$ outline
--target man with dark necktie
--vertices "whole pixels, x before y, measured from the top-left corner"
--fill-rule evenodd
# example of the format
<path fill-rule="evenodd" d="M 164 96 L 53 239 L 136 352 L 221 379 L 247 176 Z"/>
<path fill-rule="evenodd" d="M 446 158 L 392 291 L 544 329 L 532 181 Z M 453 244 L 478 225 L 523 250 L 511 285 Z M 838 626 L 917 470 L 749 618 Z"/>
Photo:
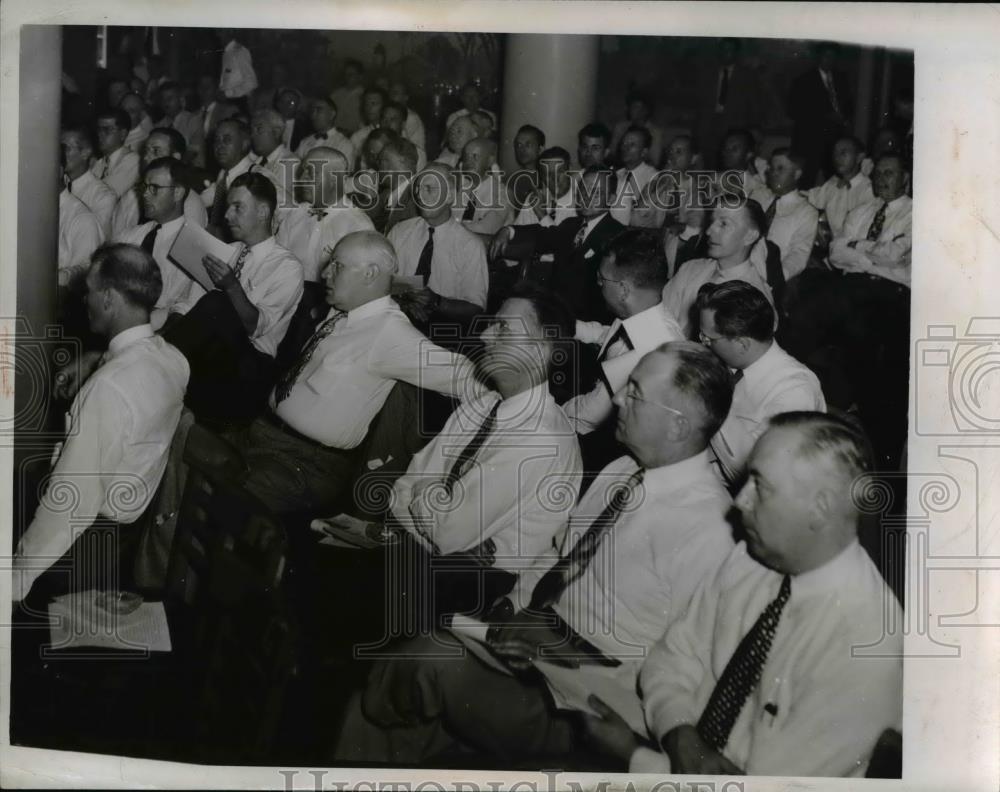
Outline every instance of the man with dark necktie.
<path fill-rule="evenodd" d="M 364 693 L 351 701 L 335 752 L 335 760 L 414 764 L 449 750 L 474 750 L 503 761 L 564 754 L 575 746 L 572 719 L 554 708 L 545 686 L 520 672 L 541 659 L 570 663 L 585 650 L 606 666 L 618 663 L 610 675 L 624 696 L 636 697 L 635 684 L 641 659 L 670 623 L 684 615 L 697 584 L 711 578 L 733 546 L 724 516 L 731 502 L 708 465 L 707 444 L 727 413 L 733 389 L 728 371 L 708 350 L 689 342 L 673 342 L 649 353 L 631 374 L 628 385 L 615 396 L 620 410 L 618 434 L 630 453 L 609 465 L 580 501 L 550 551 L 551 565 L 547 572 L 522 573 L 513 591 L 494 606 L 483 650 L 493 654 L 492 667 L 470 653 L 452 656 L 454 637 L 445 631 L 394 647 L 395 656 L 377 662 Z"/>
<path fill-rule="evenodd" d="M 587 716 L 587 728 L 599 748 L 615 756 L 632 772 L 712 775 L 863 776 L 877 740 L 885 729 L 899 729 L 902 713 L 902 635 L 884 627 L 903 618 L 896 600 L 857 538 L 858 508 L 852 496 L 858 477 L 870 473 L 872 461 L 866 438 L 850 422 L 823 413 L 793 412 L 774 417 L 749 459 L 750 477 L 734 502 L 746 534 L 714 577 L 706 579 L 684 617 L 671 624 L 642 667 L 640 683 L 649 735 L 664 753 L 641 747 L 618 715 L 603 707 L 601 719 Z"/>

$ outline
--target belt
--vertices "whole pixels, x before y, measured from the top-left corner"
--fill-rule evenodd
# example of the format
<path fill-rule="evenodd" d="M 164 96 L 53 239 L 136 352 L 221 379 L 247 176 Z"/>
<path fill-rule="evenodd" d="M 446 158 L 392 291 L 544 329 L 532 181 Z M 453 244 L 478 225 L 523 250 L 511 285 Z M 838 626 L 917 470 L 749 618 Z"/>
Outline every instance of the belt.
<path fill-rule="evenodd" d="M 293 428 L 272 411 L 268 411 L 262 416 L 265 421 L 282 432 L 301 441 L 319 449 L 329 451 L 342 452 L 342 450 L 333 448 L 305 435 Z"/>

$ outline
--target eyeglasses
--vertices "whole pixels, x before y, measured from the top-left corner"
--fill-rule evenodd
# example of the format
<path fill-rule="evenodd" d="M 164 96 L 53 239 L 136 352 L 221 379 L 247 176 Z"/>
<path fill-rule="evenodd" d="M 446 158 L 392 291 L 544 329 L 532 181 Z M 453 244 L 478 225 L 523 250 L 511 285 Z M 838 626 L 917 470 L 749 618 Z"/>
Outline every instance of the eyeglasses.
<path fill-rule="evenodd" d="M 152 191 L 156 196 L 163 190 L 169 190 L 176 189 L 176 185 L 160 185 L 144 182 L 139 182 L 137 185 L 137 189 L 140 195 L 143 195 Z"/>
<path fill-rule="evenodd" d="M 596 276 L 597 286 L 602 287 L 607 283 L 612 283 L 616 284 L 624 282 L 623 280 L 616 280 L 605 278 L 599 271 Z"/>
<path fill-rule="evenodd" d="M 700 331 L 698 336 L 700 343 L 707 347 L 711 348 L 714 343 L 724 339 L 724 336 L 715 337 L 711 337 Z"/>
<path fill-rule="evenodd" d="M 681 411 L 664 404 L 644 398 L 638 395 L 633 387 L 630 385 L 626 387 L 624 395 L 625 401 L 637 401 L 646 403 L 660 408 L 679 416 L 684 417 L 684 413 Z"/>

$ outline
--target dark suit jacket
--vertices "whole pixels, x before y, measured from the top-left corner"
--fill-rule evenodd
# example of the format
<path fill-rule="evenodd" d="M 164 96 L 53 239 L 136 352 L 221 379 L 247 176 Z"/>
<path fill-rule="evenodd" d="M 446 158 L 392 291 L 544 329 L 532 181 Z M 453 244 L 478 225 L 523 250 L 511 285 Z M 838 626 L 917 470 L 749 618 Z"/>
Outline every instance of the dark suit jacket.
<path fill-rule="evenodd" d="M 550 272 L 547 267 L 530 266 L 526 277 L 537 281 L 550 288 L 566 300 L 578 319 L 609 321 L 610 314 L 605 304 L 596 280 L 598 268 L 603 254 L 612 240 L 625 230 L 624 226 L 606 213 L 596 225 L 580 248 L 574 248 L 573 242 L 584 221 L 581 217 L 566 218 L 557 226 L 530 225 L 514 227 L 514 235 L 507 246 L 507 257 L 520 260 L 531 259 L 548 252 L 555 256 Z"/>

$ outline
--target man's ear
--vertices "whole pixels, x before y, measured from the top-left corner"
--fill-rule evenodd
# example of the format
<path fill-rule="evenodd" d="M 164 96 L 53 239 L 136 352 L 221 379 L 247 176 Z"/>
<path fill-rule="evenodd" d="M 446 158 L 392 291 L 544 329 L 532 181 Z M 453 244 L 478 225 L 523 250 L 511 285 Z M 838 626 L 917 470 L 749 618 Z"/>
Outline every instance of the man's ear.
<path fill-rule="evenodd" d="M 816 528 L 830 523 L 837 517 L 838 497 L 834 490 L 822 485 L 816 492 L 810 505 L 811 523 Z"/>

